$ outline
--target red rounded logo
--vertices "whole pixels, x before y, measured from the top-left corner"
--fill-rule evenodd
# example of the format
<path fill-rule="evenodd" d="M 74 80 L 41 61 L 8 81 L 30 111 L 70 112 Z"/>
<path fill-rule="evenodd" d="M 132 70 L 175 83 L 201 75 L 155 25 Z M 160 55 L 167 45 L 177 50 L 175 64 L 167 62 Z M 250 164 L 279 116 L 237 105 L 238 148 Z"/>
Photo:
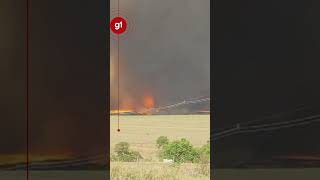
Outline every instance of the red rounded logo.
<path fill-rule="evenodd" d="M 116 17 L 112 19 L 110 23 L 110 29 L 111 29 L 113 33 L 117 34 L 121 34 L 125 32 L 127 28 L 127 24 L 125 19 L 121 17 Z"/>

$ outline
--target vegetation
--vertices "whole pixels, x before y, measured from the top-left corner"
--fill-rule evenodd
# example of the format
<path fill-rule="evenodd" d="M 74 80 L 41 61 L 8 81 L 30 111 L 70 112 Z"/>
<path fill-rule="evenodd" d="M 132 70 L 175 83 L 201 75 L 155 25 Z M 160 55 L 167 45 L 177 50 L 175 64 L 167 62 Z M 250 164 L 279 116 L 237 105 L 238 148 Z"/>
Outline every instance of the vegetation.
<path fill-rule="evenodd" d="M 193 163 L 186 163 L 178 165 L 170 165 L 162 163 L 150 162 L 113 162 L 111 167 L 111 171 L 110 175 L 112 180 L 206 180 L 210 179 L 209 172 L 208 168 L 207 171 L 203 171 L 202 165 Z"/>
<path fill-rule="evenodd" d="M 198 151 L 199 159 L 198 159 L 200 163 L 209 163 L 210 161 L 210 144 L 208 140 L 207 144 L 203 145 L 202 147 L 197 150 Z"/>
<path fill-rule="evenodd" d="M 209 163 L 210 155 L 210 146 L 209 141 L 205 146 L 204 144 L 201 148 L 197 148 L 192 145 L 187 139 L 183 138 L 181 140 L 177 140 L 170 142 L 167 137 L 161 136 L 160 136 L 157 141 L 158 147 L 160 148 L 160 158 L 163 159 L 172 159 L 176 163 L 185 163 L 189 162 L 196 163 Z"/>
<path fill-rule="evenodd" d="M 183 138 L 183 139 L 170 142 L 162 147 L 160 155 L 161 160 L 162 159 L 173 159 L 173 161 L 177 163 L 194 162 L 197 155 L 197 151 L 189 141 Z"/>
<path fill-rule="evenodd" d="M 115 161 L 131 162 L 138 161 L 141 159 L 142 159 L 142 157 L 139 152 L 130 150 L 129 147 L 130 147 L 129 143 L 125 142 L 121 142 L 117 144 L 116 145 L 114 151 L 116 153 L 112 155 L 111 159 Z"/>
<path fill-rule="evenodd" d="M 156 143 L 158 147 L 159 148 L 163 147 L 163 146 L 168 144 L 169 142 L 169 141 L 168 137 L 164 136 L 160 136 L 157 140 Z"/>
<path fill-rule="evenodd" d="M 160 116 L 123 116 L 122 120 L 126 122 L 122 124 L 122 128 L 127 130 L 119 132 L 115 131 L 112 131 L 111 136 L 111 143 L 113 157 L 111 160 L 111 179 L 116 180 L 122 180 L 126 179 L 135 180 L 177 180 L 181 179 L 186 180 L 206 180 L 210 179 L 209 153 L 204 152 L 210 152 L 209 144 L 206 143 L 210 135 L 210 124 L 209 115 L 162 115 Z M 184 137 L 195 152 L 193 163 L 192 161 L 177 163 L 164 163 L 161 154 L 166 146 L 172 143 L 176 140 L 181 141 L 181 139 L 176 139 L 176 137 Z M 120 142 L 128 142 L 130 146 L 123 149 L 133 150 L 139 152 L 144 159 L 132 162 L 127 162 L 118 160 L 116 151 L 116 145 Z M 111 116 L 111 129 L 117 129 L 117 116 Z M 169 160 L 174 158 L 165 158 Z"/>

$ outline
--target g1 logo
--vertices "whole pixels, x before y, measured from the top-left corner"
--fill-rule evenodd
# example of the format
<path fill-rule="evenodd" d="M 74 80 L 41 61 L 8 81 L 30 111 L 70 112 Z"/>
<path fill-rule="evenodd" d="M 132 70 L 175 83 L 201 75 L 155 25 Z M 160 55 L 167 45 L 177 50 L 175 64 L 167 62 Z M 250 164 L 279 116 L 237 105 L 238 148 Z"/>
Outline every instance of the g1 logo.
<path fill-rule="evenodd" d="M 110 28 L 113 33 L 117 34 L 121 34 L 125 32 L 127 28 L 127 23 L 125 19 L 121 17 L 116 17 L 112 19 L 110 23 Z"/>

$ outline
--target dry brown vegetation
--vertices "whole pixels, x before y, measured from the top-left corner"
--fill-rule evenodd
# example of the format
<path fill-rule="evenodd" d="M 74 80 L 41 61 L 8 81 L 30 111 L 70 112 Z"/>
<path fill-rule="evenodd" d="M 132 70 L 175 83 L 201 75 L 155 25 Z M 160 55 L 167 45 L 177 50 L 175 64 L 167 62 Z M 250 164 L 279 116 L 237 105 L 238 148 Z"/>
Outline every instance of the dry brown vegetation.
<path fill-rule="evenodd" d="M 209 164 L 197 164 L 187 163 L 179 165 L 159 163 L 153 162 L 129 162 L 131 163 L 123 162 L 113 162 L 111 169 L 111 179 L 114 180 L 206 180 L 210 179 L 209 174 Z"/>

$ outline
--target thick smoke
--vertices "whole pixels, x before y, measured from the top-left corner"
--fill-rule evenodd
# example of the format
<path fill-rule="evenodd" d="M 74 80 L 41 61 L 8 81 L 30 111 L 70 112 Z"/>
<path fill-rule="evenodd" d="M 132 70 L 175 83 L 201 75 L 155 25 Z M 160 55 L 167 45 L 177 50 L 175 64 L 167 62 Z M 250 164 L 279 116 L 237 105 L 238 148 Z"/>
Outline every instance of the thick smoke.
<path fill-rule="evenodd" d="M 191 0 L 166 0 L 162 1 L 152 0 L 139 0 L 135 1 L 129 0 L 122 0 L 120 3 L 120 8 L 124 15 L 128 17 L 133 24 L 134 28 L 126 34 L 126 38 L 120 39 L 120 100 L 122 104 L 126 104 L 126 101 L 133 101 L 137 103 L 141 102 L 143 96 L 148 95 L 154 96 L 156 105 L 162 105 L 190 98 L 210 95 L 210 8 L 210 0 L 204 0 L 197 1 Z M 117 56 L 117 41 L 111 41 L 112 53 L 112 60 L 116 66 Z M 116 106 L 117 89 L 116 84 L 113 84 L 112 90 L 112 99 L 111 104 L 113 108 Z M 112 4 L 113 9 L 117 9 L 117 4 L 114 0 Z"/>

